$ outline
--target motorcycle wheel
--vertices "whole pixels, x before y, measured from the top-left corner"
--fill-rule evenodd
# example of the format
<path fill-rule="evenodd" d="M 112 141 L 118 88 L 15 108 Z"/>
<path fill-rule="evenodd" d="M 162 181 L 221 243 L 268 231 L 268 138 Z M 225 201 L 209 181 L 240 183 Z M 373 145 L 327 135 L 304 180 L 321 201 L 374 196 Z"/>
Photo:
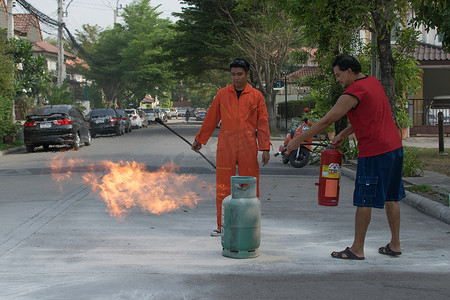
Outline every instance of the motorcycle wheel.
<path fill-rule="evenodd" d="M 289 160 L 293 167 L 294 166 L 295 168 L 299 168 L 303 167 L 309 163 L 310 157 L 311 157 L 310 152 L 307 148 L 303 147 L 300 147 L 300 152 L 298 158 L 297 155 L 297 150 L 292 151 L 289 157 Z"/>

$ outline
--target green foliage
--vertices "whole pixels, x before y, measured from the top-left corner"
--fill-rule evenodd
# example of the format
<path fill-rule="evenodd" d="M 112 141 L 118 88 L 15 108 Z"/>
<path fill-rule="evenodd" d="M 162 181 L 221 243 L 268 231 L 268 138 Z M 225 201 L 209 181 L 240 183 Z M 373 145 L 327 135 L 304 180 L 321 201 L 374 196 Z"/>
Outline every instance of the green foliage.
<path fill-rule="evenodd" d="M 221 72 L 227 71 L 229 62 L 234 58 L 242 54 L 234 45 L 235 37 L 230 30 L 232 25 L 230 20 L 224 14 L 221 8 L 225 7 L 232 13 L 231 17 L 238 17 L 238 12 L 234 11 L 236 4 L 234 0 L 225 0 L 220 2 L 207 0 L 189 0 L 184 2 L 188 5 L 182 13 L 176 14 L 180 19 L 176 23 L 174 27 L 176 34 L 168 46 L 172 54 L 176 59 L 174 62 L 174 70 L 176 70 L 180 79 L 184 79 L 187 76 L 196 76 L 198 81 L 203 82 L 211 82 L 212 78 L 208 78 L 209 71 L 214 70 L 218 70 Z M 217 84 L 223 86 L 221 82 Z"/>
<path fill-rule="evenodd" d="M 442 39 L 443 48 L 448 52 L 450 52 L 450 7 L 447 1 L 423 0 L 416 0 L 412 1 L 416 14 L 414 21 L 416 25 L 423 24 L 425 25 L 426 29 L 432 29 L 436 28 Z"/>
<path fill-rule="evenodd" d="M 8 98 L 0 95 L 0 141 L 3 141 L 3 137 L 7 135 L 15 135 L 17 132 L 14 122 L 13 122 L 11 114 L 12 110 L 12 102 L 11 98 Z"/>
<path fill-rule="evenodd" d="M 413 186 L 405 188 L 409 191 L 414 192 L 419 192 L 428 193 L 433 191 L 432 187 L 428 185 L 415 185 Z"/>
<path fill-rule="evenodd" d="M 420 161 L 417 158 L 417 150 L 414 148 L 404 148 L 403 167 L 402 172 L 402 176 L 405 177 L 414 177 L 423 175 L 423 170 L 424 164 Z"/>
<path fill-rule="evenodd" d="M 13 89 L 14 62 L 13 61 L 11 55 L 9 55 L 9 51 L 7 43 L 4 39 L 0 38 L 0 95 L 7 96 L 12 95 Z"/>
<path fill-rule="evenodd" d="M 1 140 L 0 143 L 0 151 L 18 147 L 23 146 L 24 143 L 23 140 L 20 140 L 16 139 L 16 140 L 9 144 L 1 143 Z"/>
<path fill-rule="evenodd" d="M 9 54 L 8 45 L 4 39 L 0 39 L 0 143 L 2 142 L 5 135 L 15 135 L 14 128 L 15 130 L 15 125 L 12 119 L 13 95 L 14 88 L 13 83 L 14 66 L 12 58 Z"/>
<path fill-rule="evenodd" d="M 359 150 L 357 146 L 357 142 L 355 138 L 347 138 L 342 145 L 342 147 L 338 150 L 341 150 L 343 154 L 343 161 L 344 163 L 350 161 L 348 160 L 353 160 L 358 158 L 359 152 Z"/>
<path fill-rule="evenodd" d="M 34 55 L 32 51 L 32 43 L 24 39 L 12 39 L 8 41 L 9 48 L 9 52 L 13 59 L 14 63 L 17 67 L 14 77 L 15 81 L 14 88 L 17 97 L 25 94 L 36 99 L 48 90 L 50 82 L 52 81 L 52 77 L 47 68 L 47 64 L 44 57 L 40 55 Z"/>
<path fill-rule="evenodd" d="M 98 86 L 96 82 L 94 82 L 87 86 L 87 96 L 89 100 L 92 109 L 102 108 L 106 108 L 106 104 L 103 100 L 103 96 L 101 88 Z"/>
<path fill-rule="evenodd" d="M 397 47 L 393 48 L 393 56 L 395 60 L 395 94 L 396 122 L 400 128 L 408 128 L 413 124 L 407 110 L 407 105 L 409 102 L 409 96 L 416 94 L 421 89 L 421 75 L 423 71 L 418 68 L 418 64 L 413 55 L 417 42 L 418 32 L 411 28 L 405 28 L 407 29 L 396 31 L 396 43 Z"/>
<path fill-rule="evenodd" d="M 55 85 L 52 86 L 46 100 L 47 100 L 48 105 L 53 105 L 70 104 L 74 105 L 76 103 L 75 99 L 71 90 L 72 87 L 66 82 L 64 82 L 59 88 Z"/>
<path fill-rule="evenodd" d="M 150 6 L 150 0 L 141 0 L 134 2 L 126 7 L 122 15 L 125 21 L 123 25 L 115 24 L 114 28 L 106 30 L 100 33 L 97 40 L 88 54 L 93 59 L 90 63 L 90 71 L 86 74 L 90 79 L 94 79 L 102 89 L 110 107 L 114 105 L 122 106 L 123 101 L 129 102 L 130 94 L 138 99 L 142 99 L 147 93 L 158 97 L 163 103 L 171 100 L 168 92 L 171 88 L 173 75 L 170 69 L 170 52 L 164 51 L 164 44 L 171 39 L 172 32 L 170 20 L 160 18 L 155 8 Z M 85 37 L 87 42 L 96 38 L 95 34 L 87 32 Z"/>
<path fill-rule="evenodd" d="M 311 46 L 318 46 L 319 50 L 319 58 L 330 61 L 330 57 L 333 57 L 341 51 L 346 52 L 351 44 L 358 38 L 354 33 L 359 29 L 364 27 L 367 22 L 367 5 L 361 1 L 358 2 L 346 0 L 339 1 L 327 0 L 314 1 L 304 0 L 278 0 L 279 5 L 291 14 L 294 18 L 296 26 L 300 26 L 304 30 L 305 38 Z M 326 68 L 329 68 L 329 64 L 325 62 Z"/>

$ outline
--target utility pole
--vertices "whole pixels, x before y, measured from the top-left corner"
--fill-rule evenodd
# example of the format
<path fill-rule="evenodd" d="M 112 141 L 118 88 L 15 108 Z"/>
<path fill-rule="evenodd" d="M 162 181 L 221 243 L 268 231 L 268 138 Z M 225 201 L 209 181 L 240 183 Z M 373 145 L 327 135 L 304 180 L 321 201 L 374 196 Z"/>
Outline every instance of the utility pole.
<path fill-rule="evenodd" d="M 63 25 L 64 27 L 63 18 L 63 1 L 65 0 L 58 0 L 58 54 L 57 75 L 57 86 L 58 88 L 62 86 L 63 80 L 64 82 L 66 72 L 65 71 L 64 49 L 63 44 Z"/>
<path fill-rule="evenodd" d="M 7 40 L 15 38 L 14 33 L 14 27 L 13 4 L 13 0 L 8 0 L 7 3 Z M 12 119 L 14 123 L 16 121 L 15 106 L 15 95 L 13 95 L 12 100 Z"/>
<path fill-rule="evenodd" d="M 8 0 L 7 3 L 7 39 L 15 38 L 14 37 L 14 25 L 13 6 L 13 0 Z"/>
<path fill-rule="evenodd" d="M 114 24 L 117 23 L 117 18 L 119 14 L 119 9 L 122 9 L 123 8 L 121 3 L 120 8 L 119 5 L 119 0 L 117 0 L 116 4 L 116 8 L 114 10 Z"/>

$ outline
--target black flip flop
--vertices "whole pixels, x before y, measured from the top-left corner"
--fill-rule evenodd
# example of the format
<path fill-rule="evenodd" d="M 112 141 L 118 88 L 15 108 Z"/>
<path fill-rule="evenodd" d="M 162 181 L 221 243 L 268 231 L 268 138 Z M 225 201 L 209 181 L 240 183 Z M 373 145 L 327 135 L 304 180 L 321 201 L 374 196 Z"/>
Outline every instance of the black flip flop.
<path fill-rule="evenodd" d="M 359 260 L 363 260 L 366 258 L 364 257 L 359 257 L 353 253 L 351 252 L 349 247 L 348 246 L 345 250 L 338 252 L 332 252 L 331 255 L 334 258 L 342 259 Z M 345 255 L 345 256 L 342 255 L 346 254 Z"/>
<path fill-rule="evenodd" d="M 394 251 L 391 249 L 390 248 L 389 244 L 388 244 L 384 247 L 380 247 L 378 250 L 379 253 L 385 255 L 394 256 L 398 256 L 402 254 L 401 250 L 400 252 Z"/>

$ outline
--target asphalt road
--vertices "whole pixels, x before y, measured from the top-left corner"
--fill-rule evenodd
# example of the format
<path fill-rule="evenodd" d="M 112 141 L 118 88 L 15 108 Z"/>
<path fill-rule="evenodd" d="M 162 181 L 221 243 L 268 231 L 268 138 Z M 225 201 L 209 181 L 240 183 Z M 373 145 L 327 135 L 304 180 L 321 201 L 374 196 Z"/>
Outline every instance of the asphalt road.
<path fill-rule="evenodd" d="M 384 211 L 374 210 L 367 237 L 364 262 L 332 259 L 329 253 L 350 246 L 353 234 L 354 208 L 351 204 L 353 181 L 345 176 L 341 180 L 341 198 L 338 207 L 324 207 L 317 205 L 317 166 L 298 169 L 282 164 L 279 158 L 272 158 L 266 167 L 261 168 L 261 187 L 262 219 L 260 257 L 251 259 L 232 259 L 222 256 L 220 238 L 208 236 L 215 223 L 215 196 L 207 191 L 215 183 L 214 170 L 201 156 L 190 150 L 188 145 L 160 125 L 155 125 L 118 137 L 100 137 L 93 140 L 92 145 L 75 152 L 61 149 L 31 153 L 21 152 L 0 156 L 0 299 L 360 299 L 394 298 L 401 299 L 447 299 L 450 294 L 450 226 L 401 203 L 402 224 L 401 231 L 403 254 L 399 257 L 389 257 L 378 254 L 377 249 L 389 241 L 389 232 Z M 199 188 L 200 201 L 195 205 L 159 215 L 133 208 L 122 221 L 106 213 L 106 203 L 83 177 L 87 174 L 102 176 L 108 173 L 103 161 L 135 161 L 144 164 L 150 173 L 171 160 L 181 167 L 178 173 L 194 176 L 194 183 L 179 189 L 180 196 Z M 168 125 L 191 141 L 199 128 L 198 122 L 187 125 L 171 120 Z M 217 132 L 201 151 L 214 162 Z M 57 183 L 51 164 L 60 168 L 56 175 L 64 175 L 65 179 Z M 151 187 L 155 180 L 149 176 L 144 186 Z"/>

